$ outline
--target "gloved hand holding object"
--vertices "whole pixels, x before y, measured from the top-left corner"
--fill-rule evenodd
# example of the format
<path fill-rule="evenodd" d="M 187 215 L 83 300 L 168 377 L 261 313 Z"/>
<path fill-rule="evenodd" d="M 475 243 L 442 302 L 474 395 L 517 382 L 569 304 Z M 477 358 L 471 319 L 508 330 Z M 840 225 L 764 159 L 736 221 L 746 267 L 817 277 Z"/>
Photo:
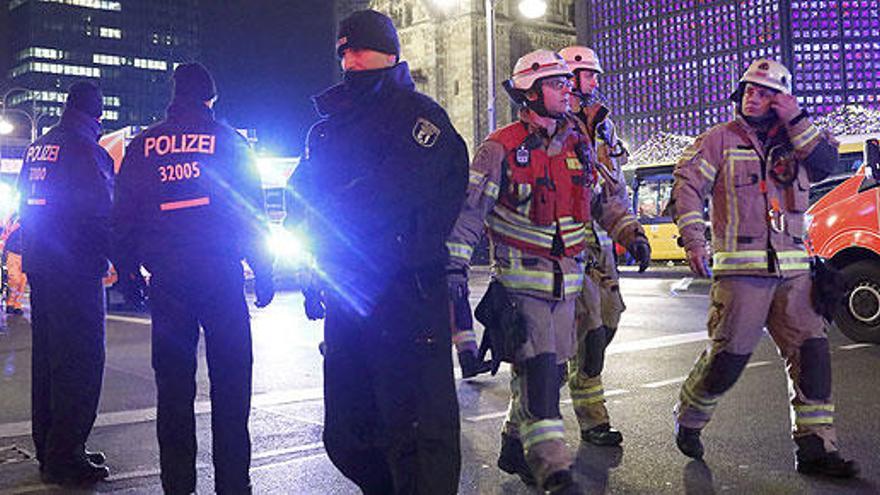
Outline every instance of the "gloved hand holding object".
<path fill-rule="evenodd" d="M 638 262 L 639 268 L 639 272 L 641 273 L 647 270 L 650 265 L 651 257 L 651 250 L 650 245 L 647 239 L 640 236 L 635 239 L 629 247 L 628 250 L 633 257 Z"/>

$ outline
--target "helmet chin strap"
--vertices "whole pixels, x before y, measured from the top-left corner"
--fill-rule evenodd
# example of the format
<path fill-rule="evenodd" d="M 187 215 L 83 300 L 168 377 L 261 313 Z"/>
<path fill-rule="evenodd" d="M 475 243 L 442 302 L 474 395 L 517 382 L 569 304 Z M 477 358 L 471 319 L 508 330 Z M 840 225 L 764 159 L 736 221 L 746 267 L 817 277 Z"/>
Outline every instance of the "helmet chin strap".
<path fill-rule="evenodd" d="M 543 95 L 539 95 L 536 100 L 525 100 L 526 107 L 541 117 L 550 118 L 557 120 L 563 120 L 565 116 L 564 112 L 559 113 L 554 115 L 547 109 L 544 100 Z"/>

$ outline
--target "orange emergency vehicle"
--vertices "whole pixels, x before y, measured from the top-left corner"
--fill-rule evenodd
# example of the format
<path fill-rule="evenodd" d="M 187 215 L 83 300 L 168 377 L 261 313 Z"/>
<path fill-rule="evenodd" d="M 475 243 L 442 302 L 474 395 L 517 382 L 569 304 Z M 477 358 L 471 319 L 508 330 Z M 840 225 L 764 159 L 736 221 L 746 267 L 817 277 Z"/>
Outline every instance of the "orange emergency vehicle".
<path fill-rule="evenodd" d="M 857 167 L 855 174 L 817 200 L 807 211 L 805 243 L 809 252 L 830 261 L 833 267 L 841 271 L 846 296 L 843 302 L 834 309 L 832 323 L 845 335 L 858 342 L 880 343 L 880 146 L 876 136 L 862 136 L 842 142 L 840 149 L 841 164 Z"/>

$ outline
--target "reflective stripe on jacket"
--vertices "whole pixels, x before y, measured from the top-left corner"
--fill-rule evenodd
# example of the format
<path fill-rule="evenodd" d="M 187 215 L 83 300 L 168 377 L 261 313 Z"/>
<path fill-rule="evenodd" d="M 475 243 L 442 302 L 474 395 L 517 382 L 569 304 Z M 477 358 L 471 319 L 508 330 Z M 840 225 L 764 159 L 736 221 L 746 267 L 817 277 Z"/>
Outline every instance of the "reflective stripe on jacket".
<path fill-rule="evenodd" d="M 675 180 L 672 193 L 675 210 L 674 217 L 686 247 L 705 243 L 703 212 L 705 198 L 710 198 L 714 270 L 717 275 L 742 274 L 768 276 L 792 276 L 809 271 L 809 261 L 803 245 L 804 213 L 808 206 L 808 197 L 811 177 L 819 177 L 829 161 L 837 158 L 832 138 L 815 127 L 808 118 L 802 118 L 793 125 L 780 125 L 770 131 L 765 143 L 760 142 L 755 130 L 741 118 L 713 127 L 685 151 L 674 172 Z"/>

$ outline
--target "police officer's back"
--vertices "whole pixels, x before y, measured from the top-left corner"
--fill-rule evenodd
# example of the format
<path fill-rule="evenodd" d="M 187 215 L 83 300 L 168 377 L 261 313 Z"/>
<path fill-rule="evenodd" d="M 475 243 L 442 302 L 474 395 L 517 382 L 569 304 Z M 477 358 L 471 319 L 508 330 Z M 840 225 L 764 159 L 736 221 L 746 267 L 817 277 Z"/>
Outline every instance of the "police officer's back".
<path fill-rule="evenodd" d="M 104 357 L 104 305 L 101 278 L 108 269 L 109 239 L 109 219 L 113 181 L 112 159 L 98 144 L 102 103 L 101 91 L 90 83 L 79 82 L 71 86 L 61 122 L 27 148 L 19 181 L 21 197 L 22 264 L 30 280 L 33 341 L 32 428 L 36 454 L 45 482 L 79 484 L 97 481 L 109 475 L 101 454 L 85 452 L 85 443 L 95 420 L 103 375 Z"/>
<path fill-rule="evenodd" d="M 121 261 L 120 273 L 131 271 L 142 263 L 152 275 L 150 292 L 153 329 L 153 360 L 158 392 L 158 432 L 162 485 L 166 492 L 191 493 L 196 488 L 194 399 L 199 327 L 204 329 L 211 386 L 215 487 L 218 493 L 249 493 L 250 438 L 247 426 L 250 406 L 252 355 L 249 317 L 244 296 L 242 259 L 246 259 L 254 271 L 258 306 L 265 306 L 273 298 L 272 260 L 264 248 L 265 219 L 260 179 L 245 139 L 228 126 L 215 121 L 211 107 L 216 95 L 213 79 L 200 64 L 183 64 L 174 73 L 175 92 L 165 120 L 141 133 L 127 148 L 118 179 L 114 215 L 114 236 Z"/>

